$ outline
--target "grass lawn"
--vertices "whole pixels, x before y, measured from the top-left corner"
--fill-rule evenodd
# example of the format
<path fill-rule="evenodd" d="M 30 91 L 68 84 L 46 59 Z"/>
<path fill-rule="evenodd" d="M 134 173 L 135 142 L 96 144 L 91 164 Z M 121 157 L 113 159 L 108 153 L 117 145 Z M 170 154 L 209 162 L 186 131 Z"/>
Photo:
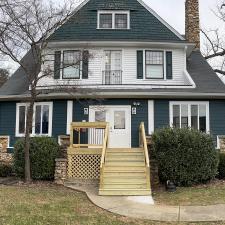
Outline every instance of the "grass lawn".
<path fill-rule="evenodd" d="M 190 205 L 205 205 L 212 204 L 225 204 L 225 181 L 215 181 L 207 185 L 203 185 L 190 188 L 178 188 L 176 192 L 174 193 L 170 193 L 166 192 L 164 188 L 161 188 L 155 191 L 154 191 L 153 195 L 154 199 L 156 202 L 156 204 L 167 205 L 181 205 L 185 206 Z"/>
<path fill-rule="evenodd" d="M 85 194 L 58 186 L 42 184 L 43 185 L 32 185 L 28 187 L 24 186 L 0 186 L 0 225 L 82 225 L 155 225 L 177 225 L 178 223 L 169 223 L 157 222 L 141 220 L 135 220 L 109 213 L 93 205 L 87 198 Z M 221 225 L 225 223 L 221 223 L 198 223 L 200 225 Z M 184 223 L 179 223 L 180 225 L 187 225 Z M 196 223 L 190 223 L 193 225 L 198 224 Z"/>

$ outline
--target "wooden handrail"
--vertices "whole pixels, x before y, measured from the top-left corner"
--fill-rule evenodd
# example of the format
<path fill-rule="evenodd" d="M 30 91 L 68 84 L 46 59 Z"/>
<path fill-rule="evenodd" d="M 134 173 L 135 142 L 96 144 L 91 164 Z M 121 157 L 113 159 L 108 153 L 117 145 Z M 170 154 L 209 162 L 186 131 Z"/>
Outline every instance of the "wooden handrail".
<path fill-rule="evenodd" d="M 143 121 L 140 125 L 140 141 L 142 142 L 144 150 L 146 165 L 148 167 L 150 167 L 149 156 L 147 144 L 145 129 L 144 123 Z"/>
<path fill-rule="evenodd" d="M 102 152 L 101 161 L 100 168 L 102 169 L 105 162 L 105 158 L 107 146 L 108 139 L 109 133 L 109 124 L 107 123 L 105 130 L 104 139 Z"/>
<path fill-rule="evenodd" d="M 71 123 L 70 136 L 70 147 L 80 148 L 81 147 L 101 147 L 102 149 L 102 145 L 83 144 L 80 144 L 81 139 L 81 135 L 82 129 L 94 128 L 97 129 L 106 129 L 107 125 L 107 123 L 105 122 L 73 122 Z M 78 144 L 74 144 L 74 131 L 78 131 Z"/>

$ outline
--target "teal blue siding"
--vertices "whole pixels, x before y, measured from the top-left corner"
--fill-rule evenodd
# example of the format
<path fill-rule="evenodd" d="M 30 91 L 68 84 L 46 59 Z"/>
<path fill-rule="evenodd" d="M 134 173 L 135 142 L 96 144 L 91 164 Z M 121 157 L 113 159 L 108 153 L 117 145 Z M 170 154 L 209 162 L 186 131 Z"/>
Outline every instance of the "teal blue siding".
<path fill-rule="evenodd" d="M 218 100 L 216 101 L 210 101 L 209 107 L 210 119 L 210 131 L 213 136 L 215 141 L 216 141 L 216 136 L 219 135 L 225 135 L 225 101 L 223 100 Z"/>
<path fill-rule="evenodd" d="M 53 113 L 52 130 L 52 135 L 56 138 L 60 135 L 64 135 L 66 134 L 67 124 L 67 101 L 63 100 L 61 101 L 53 101 Z"/>
<path fill-rule="evenodd" d="M 154 114 L 155 130 L 158 129 L 169 126 L 169 101 L 167 100 L 155 100 L 154 103 Z"/>
<path fill-rule="evenodd" d="M 133 102 L 137 101 L 141 103 L 141 105 L 137 107 L 137 114 L 135 115 L 131 115 L 131 129 L 132 143 L 132 147 L 138 147 L 139 145 L 139 127 L 141 122 L 145 122 L 146 134 L 148 131 L 148 102 L 147 100 L 117 99 L 113 99 L 109 100 L 104 100 L 100 102 L 98 101 L 75 101 L 74 104 L 74 108 L 73 117 L 76 122 L 80 122 L 83 120 L 89 121 L 89 117 L 88 115 L 84 115 L 84 108 L 89 108 L 89 105 L 99 105 L 97 104 L 106 105 L 128 105 L 133 106 Z"/>
<path fill-rule="evenodd" d="M 14 102 L 0 102 L 0 135 L 10 136 L 10 147 L 14 145 L 16 139 L 15 136 L 16 115 L 16 103 Z"/>
<path fill-rule="evenodd" d="M 180 41 L 182 40 L 178 37 L 152 14 L 136 0 L 90 0 L 78 13 L 73 16 L 50 37 L 50 41 L 98 41 L 105 40 L 103 41 L 115 40 L 119 41 L 123 40 L 138 41 Z M 97 29 L 97 11 L 100 10 L 130 10 L 130 30 L 125 30 L 119 29 L 115 30 L 105 29 L 106 30 Z"/>

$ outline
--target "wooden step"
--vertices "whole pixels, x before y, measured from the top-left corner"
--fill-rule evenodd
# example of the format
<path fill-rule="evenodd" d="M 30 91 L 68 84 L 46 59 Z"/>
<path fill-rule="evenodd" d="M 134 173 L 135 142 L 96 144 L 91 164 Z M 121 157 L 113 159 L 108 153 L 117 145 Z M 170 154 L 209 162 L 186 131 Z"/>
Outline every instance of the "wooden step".
<path fill-rule="evenodd" d="M 121 167 L 125 166 L 123 167 L 134 167 L 141 166 L 145 166 L 145 162 L 144 161 L 140 162 L 136 161 L 119 161 L 121 162 L 115 161 L 106 161 L 105 165 L 108 166 L 113 166 L 117 167 L 117 166 Z"/>
<path fill-rule="evenodd" d="M 130 183 L 131 184 L 127 183 L 105 183 L 102 185 L 103 189 L 145 189 L 147 188 L 147 184 L 145 183 L 134 184 Z"/>
<path fill-rule="evenodd" d="M 151 195 L 151 190 L 147 189 L 141 189 L 143 190 L 137 189 L 121 189 L 123 190 L 119 189 L 100 189 L 99 192 L 100 195 L 107 196 L 147 196 Z"/>
<path fill-rule="evenodd" d="M 106 157 L 119 156 L 140 156 L 144 157 L 144 153 L 142 152 L 107 152 L 106 155 Z"/>
<path fill-rule="evenodd" d="M 132 153 L 137 152 L 143 152 L 143 149 L 141 148 L 108 148 L 106 152 L 111 153 L 112 152 L 113 153 L 120 152 L 118 153 L 123 153 L 124 151 L 124 153 L 128 152 L 129 153 L 134 152 Z"/>
<path fill-rule="evenodd" d="M 142 165 L 143 166 L 138 166 L 128 167 L 130 166 L 125 167 L 124 164 L 122 167 L 116 166 L 117 167 L 113 166 L 105 166 L 104 171 L 105 172 L 122 172 L 127 173 L 125 172 L 129 173 L 132 172 L 130 173 L 135 173 L 146 172 L 146 167 Z"/>
<path fill-rule="evenodd" d="M 144 172 L 135 172 L 137 173 L 129 172 L 119 172 L 121 171 L 117 172 L 119 171 L 113 172 L 112 171 L 108 172 L 104 171 L 103 176 L 104 180 L 106 178 L 113 177 L 117 177 L 125 179 L 132 178 L 146 178 L 146 173 Z"/>
<path fill-rule="evenodd" d="M 134 161 L 141 162 L 145 162 L 145 158 L 144 160 L 143 156 L 133 156 L 127 155 L 129 156 L 114 156 L 106 157 L 105 161 L 107 162 L 114 161 L 120 162 L 121 161 L 128 162 L 126 161 L 132 162 L 136 162 Z"/>
<path fill-rule="evenodd" d="M 146 183 L 146 176 L 138 177 L 126 177 L 128 176 L 124 177 L 105 177 L 104 175 L 104 184 L 109 183 L 117 183 L 121 184 L 119 183 L 134 184 L 141 184 Z"/>

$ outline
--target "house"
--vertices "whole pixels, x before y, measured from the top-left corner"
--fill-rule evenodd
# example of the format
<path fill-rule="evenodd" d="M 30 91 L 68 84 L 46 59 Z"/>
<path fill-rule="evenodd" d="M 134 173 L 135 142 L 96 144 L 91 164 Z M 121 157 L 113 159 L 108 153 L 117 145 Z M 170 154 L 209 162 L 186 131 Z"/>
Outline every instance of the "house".
<path fill-rule="evenodd" d="M 68 178 L 100 178 L 100 194 L 107 195 L 145 195 L 150 194 L 149 162 L 146 147 L 146 136 L 151 135 L 155 130 L 165 126 L 184 127 L 191 127 L 212 134 L 216 140 L 225 134 L 225 86 L 202 56 L 200 50 L 199 15 L 198 0 L 186 0 L 186 37 L 181 35 L 148 6 L 140 0 L 86 0 L 78 8 L 72 17 L 55 32 L 50 36 L 47 51 L 51 60 L 44 65 L 56 69 L 54 75 L 41 79 L 38 84 L 38 90 L 44 90 L 35 106 L 34 124 L 31 135 L 47 135 L 57 138 L 62 135 L 70 135 L 71 141 L 71 146 L 68 151 Z M 24 101 L 29 95 L 29 86 L 23 70 L 19 68 L 6 84 L 0 89 L 0 135 L 9 137 L 9 147 L 13 147 L 16 139 L 24 136 L 25 120 L 27 105 Z M 92 55 L 87 60 L 83 60 L 74 67 L 65 67 L 59 71 L 60 65 L 65 65 L 81 56 L 81 54 Z M 65 85 L 77 87 L 81 90 L 74 95 L 67 92 L 56 92 L 57 88 Z M 24 58 L 32 67 L 32 57 L 28 54 Z"/>

